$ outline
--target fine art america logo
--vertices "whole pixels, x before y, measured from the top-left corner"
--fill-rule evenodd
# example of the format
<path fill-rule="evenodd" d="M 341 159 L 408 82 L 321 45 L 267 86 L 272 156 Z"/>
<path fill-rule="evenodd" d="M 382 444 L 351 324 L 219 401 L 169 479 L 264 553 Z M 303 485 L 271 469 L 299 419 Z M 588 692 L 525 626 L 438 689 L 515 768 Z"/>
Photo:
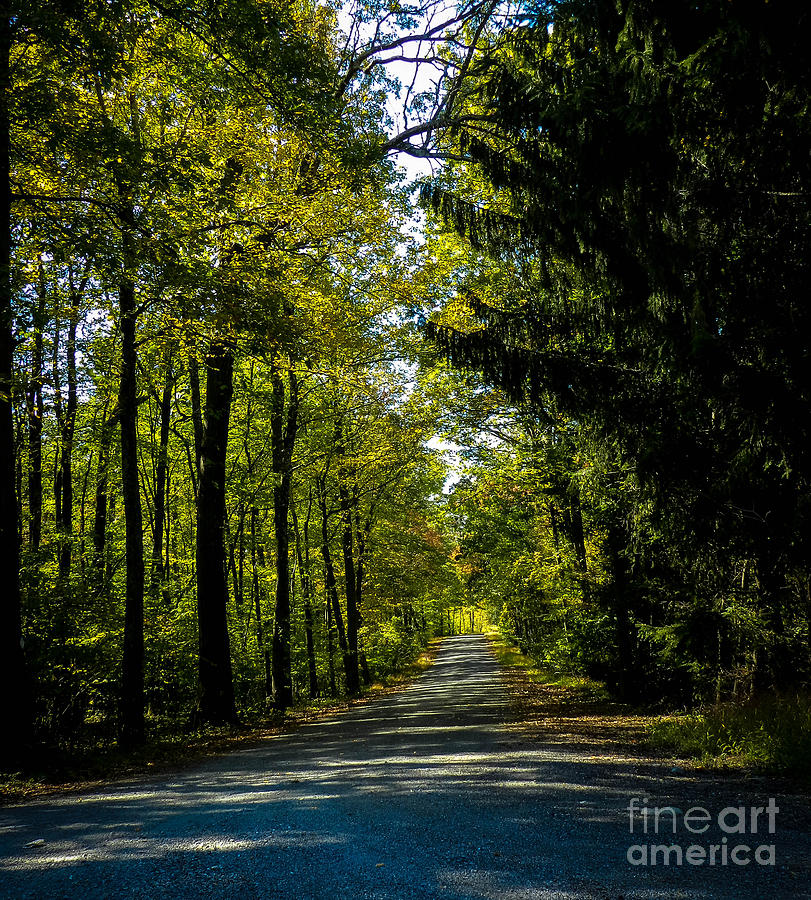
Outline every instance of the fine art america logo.
<path fill-rule="evenodd" d="M 674 865 L 745 866 L 751 863 L 766 866 L 775 866 L 775 843 L 766 843 L 768 835 L 775 835 L 775 820 L 779 809 L 771 797 L 766 806 L 727 806 L 715 815 L 702 806 L 694 806 L 684 812 L 672 806 L 649 807 L 647 798 L 633 797 L 627 807 L 629 818 L 629 832 L 642 842 L 629 846 L 626 856 L 629 863 L 635 866 Z M 722 836 L 709 840 L 701 837 L 715 825 Z M 655 843 L 661 841 L 672 839 L 673 843 Z"/>

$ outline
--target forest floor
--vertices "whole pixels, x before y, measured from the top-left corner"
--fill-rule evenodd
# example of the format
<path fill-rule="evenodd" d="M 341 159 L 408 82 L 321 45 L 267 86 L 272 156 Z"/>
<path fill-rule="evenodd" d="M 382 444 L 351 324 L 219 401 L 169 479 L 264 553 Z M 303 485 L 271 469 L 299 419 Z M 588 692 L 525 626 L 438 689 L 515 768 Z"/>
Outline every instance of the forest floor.
<path fill-rule="evenodd" d="M 811 820 L 807 800 L 776 780 L 693 771 L 625 749 L 611 727 L 594 741 L 590 727 L 579 733 L 559 715 L 538 715 L 534 726 L 510 701 L 510 684 L 485 637 L 469 635 L 444 639 L 433 665 L 405 689 L 177 772 L 16 804 L 0 810 L 0 896 L 16 899 L 210 897 L 413 900 L 613 900 L 811 898 Z M 688 830 L 683 813 L 693 807 L 704 807 L 711 822 L 700 835 Z M 777 806 L 773 833 L 763 812 L 752 834 L 750 809 Z M 652 844 L 665 846 L 656 864 L 631 865 L 628 854 L 638 862 Z M 743 830 L 723 833 L 728 807 Z M 654 825 L 653 808 L 676 807 Z"/>

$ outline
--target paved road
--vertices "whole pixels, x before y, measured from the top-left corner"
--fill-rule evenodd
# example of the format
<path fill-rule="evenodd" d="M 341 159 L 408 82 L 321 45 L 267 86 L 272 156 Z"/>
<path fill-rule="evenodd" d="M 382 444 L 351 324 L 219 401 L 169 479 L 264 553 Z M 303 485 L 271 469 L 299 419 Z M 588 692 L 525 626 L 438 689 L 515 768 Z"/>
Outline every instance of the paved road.
<path fill-rule="evenodd" d="M 703 805 L 714 818 L 727 805 L 769 803 L 756 782 L 704 780 L 670 772 L 669 766 L 532 745 L 506 727 L 507 710 L 496 664 L 481 636 L 447 638 L 433 666 L 409 689 L 243 751 L 199 765 L 167 780 L 125 784 L 90 792 L 0 809 L 0 896 L 11 898 L 210 898 L 410 898 L 448 900 L 547 898 L 740 900 L 809 897 L 809 844 L 803 809 L 780 809 L 770 836 L 766 812 L 759 816 L 760 834 L 727 834 L 727 866 L 716 850 L 716 865 L 664 864 L 631 866 L 626 859 L 630 845 L 723 846 L 717 826 L 692 837 L 679 817 L 674 838 L 667 813 L 660 818 L 660 837 L 641 835 L 642 818 L 635 819 L 636 834 L 629 834 L 629 800 L 637 796 L 639 806 Z M 728 858 L 731 847 L 775 844 L 775 866 L 736 865 Z"/>

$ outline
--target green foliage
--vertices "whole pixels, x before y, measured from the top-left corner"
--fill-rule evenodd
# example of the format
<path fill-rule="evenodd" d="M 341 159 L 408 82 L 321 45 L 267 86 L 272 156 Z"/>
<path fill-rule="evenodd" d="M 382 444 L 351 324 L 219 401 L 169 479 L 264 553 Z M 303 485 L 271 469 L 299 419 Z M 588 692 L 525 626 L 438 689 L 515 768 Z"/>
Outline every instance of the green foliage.
<path fill-rule="evenodd" d="M 436 119 L 415 128 L 447 163 L 421 194 L 429 215 L 423 242 L 415 239 L 410 197 L 384 153 L 405 139 L 388 139 L 387 92 L 397 87 L 380 60 L 419 19 L 420 8 L 361 1 L 342 35 L 335 10 L 316 3 L 232 2 L 169 10 L 139 1 L 74 10 L 45 2 L 20 15 L 13 28 L 10 148 L 14 205 L 12 272 L 16 382 L 12 385 L 22 561 L 23 632 L 41 735 L 62 746 L 112 742 L 119 729 L 125 610 L 132 612 L 133 534 L 145 542 L 144 699 L 151 728 L 187 728 L 198 704 L 198 505 L 208 349 L 217 346 L 234 364 L 225 456 L 225 504 L 211 530 L 227 582 L 225 616 L 237 706 L 249 718 L 268 715 L 275 689 L 267 673 L 288 654 L 292 692 L 298 703 L 349 690 L 356 661 L 375 679 L 409 664 L 431 636 L 493 622 L 556 678 L 597 678 L 628 700 L 677 705 L 745 697 L 808 682 L 811 485 L 808 378 L 809 94 L 807 21 L 789 21 L 777 4 L 671 3 L 570 0 L 544 7 L 518 25 L 473 27 L 469 54 L 455 41 L 429 57 L 456 71 Z M 134 337 L 135 413 L 119 404 L 125 324 Z M 124 526 L 120 486 L 136 484 L 144 522 Z M 124 415 L 137 418 L 137 460 L 121 460 Z M 422 313 L 435 346 L 420 345 L 413 321 Z M 408 115 L 425 113 L 429 98 L 409 91 Z M 457 447 L 451 472 L 434 444 Z"/>
<path fill-rule="evenodd" d="M 305 3 L 229 3 L 169 10 L 138 2 L 73 10 L 46 3 L 21 15 L 14 28 L 11 155 L 14 208 L 15 419 L 22 564 L 22 620 L 39 734 L 49 745 L 73 749 L 112 744 L 122 729 L 122 653 L 130 645 L 130 683 L 139 686 L 137 621 L 141 594 L 128 588 L 141 575 L 124 538 L 142 535 L 145 559 L 143 700 L 149 729 L 163 735 L 190 729 L 199 713 L 198 506 L 208 350 L 216 344 L 234 361 L 233 400 L 224 414 L 228 423 L 224 519 L 213 524 L 227 582 L 225 616 L 237 706 L 250 719 L 266 717 L 274 698 L 267 669 L 289 649 L 294 700 L 300 703 L 347 689 L 338 624 L 349 632 L 352 595 L 363 623 L 358 650 L 374 676 L 407 665 L 436 628 L 455 578 L 442 521 L 429 508 L 445 477 L 440 459 L 425 447 L 434 426 L 408 376 L 415 334 L 403 311 L 414 303 L 409 197 L 382 153 L 385 96 L 377 75 L 355 65 L 362 37 L 340 33 L 333 9 Z M 122 458 L 122 325 L 134 326 L 137 473 Z M 292 608 L 289 641 L 277 614 L 279 552 L 288 552 Z M 124 525 L 122 485 L 137 483 L 143 522 Z M 285 463 L 278 423 L 296 415 L 299 428 Z M 327 611 L 325 560 L 331 553 L 336 601 Z M 292 505 L 278 520 L 279 487 L 287 477 Z M 132 284 L 135 311 L 123 316 L 122 287 Z M 125 642 L 125 618 L 136 642 Z"/>
<path fill-rule="evenodd" d="M 401 670 L 404 666 L 413 661 L 426 645 L 426 636 L 418 629 L 407 625 L 401 618 L 395 617 L 373 628 L 360 631 L 366 648 L 368 661 L 375 678 L 384 678 Z"/>

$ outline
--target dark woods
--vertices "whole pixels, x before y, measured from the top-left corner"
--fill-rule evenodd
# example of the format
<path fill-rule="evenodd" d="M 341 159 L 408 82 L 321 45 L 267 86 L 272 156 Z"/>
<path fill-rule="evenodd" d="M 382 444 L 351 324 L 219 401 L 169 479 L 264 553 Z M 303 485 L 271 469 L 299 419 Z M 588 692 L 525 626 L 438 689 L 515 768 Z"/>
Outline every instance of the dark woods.
<path fill-rule="evenodd" d="M 549 532 L 553 559 L 564 545 L 572 561 L 562 568 L 534 562 L 508 585 L 504 617 L 525 647 L 588 666 L 629 699 L 683 703 L 782 691 L 808 684 L 811 625 L 809 401 L 809 241 L 811 237 L 808 15 L 790 15 L 782 4 L 562 2 L 530 24 L 506 33 L 485 52 L 468 88 L 469 119 L 450 131 L 447 145 L 470 162 L 453 165 L 444 179 L 423 186 L 422 202 L 468 241 L 499 273 L 498 283 L 478 270 L 459 285 L 465 323 L 435 313 L 426 330 L 454 365 L 479 371 L 522 409 L 516 439 L 525 465 L 517 480 L 537 528 Z M 515 523 L 523 540 L 533 541 L 527 521 Z M 568 583 L 569 605 L 561 604 L 560 579 Z"/>

